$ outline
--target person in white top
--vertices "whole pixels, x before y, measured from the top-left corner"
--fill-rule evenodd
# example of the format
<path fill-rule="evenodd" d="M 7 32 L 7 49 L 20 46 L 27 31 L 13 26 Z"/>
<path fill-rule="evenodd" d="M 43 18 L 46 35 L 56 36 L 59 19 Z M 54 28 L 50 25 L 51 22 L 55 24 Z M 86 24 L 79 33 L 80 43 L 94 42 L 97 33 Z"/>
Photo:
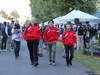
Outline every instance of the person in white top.
<path fill-rule="evenodd" d="M 19 57 L 20 45 L 22 37 L 22 32 L 20 28 L 20 25 L 19 24 L 15 24 L 14 33 L 13 32 L 14 36 L 13 35 L 14 39 L 14 47 L 15 59 L 17 59 Z"/>

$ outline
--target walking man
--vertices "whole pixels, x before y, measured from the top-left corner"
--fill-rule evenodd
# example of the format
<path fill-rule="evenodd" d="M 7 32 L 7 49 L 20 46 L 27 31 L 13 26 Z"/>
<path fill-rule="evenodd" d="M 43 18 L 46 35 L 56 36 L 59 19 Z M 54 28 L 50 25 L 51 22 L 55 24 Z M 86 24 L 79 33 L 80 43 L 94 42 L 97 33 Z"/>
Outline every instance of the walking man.
<path fill-rule="evenodd" d="M 26 26 L 25 30 L 23 36 L 24 34 L 24 37 L 27 42 L 27 44 L 29 51 L 31 63 L 32 65 L 37 66 L 38 64 L 38 52 L 37 51 L 39 42 L 41 35 L 41 31 L 39 26 L 40 25 L 36 23 L 36 18 L 34 17 L 31 18 L 31 23 L 27 25 Z"/>
<path fill-rule="evenodd" d="M 56 65 L 55 61 L 56 49 L 56 41 L 58 41 L 59 35 L 59 33 L 58 28 L 54 27 L 54 22 L 55 21 L 51 20 L 49 22 L 49 28 L 48 26 L 45 30 L 44 37 L 45 42 L 47 42 L 49 51 L 49 65 L 51 65 L 55 66 Z M 53 51 L 53 55 L 52 57 L 52 53 Z M 52 60 L 52 58 L 53 58 L 53 59 Z"/>
<path fill-rule="evenodd" d="M 4 23 L 1 27 L 1 31 L 3 38 L 1 44 L 1 50 L 4 51 L 8 51 L 6 49 L 7 37 L 6 30 L 7 32 L 6 28 L 7 30 L 6 22 L 4 22 Z"/>

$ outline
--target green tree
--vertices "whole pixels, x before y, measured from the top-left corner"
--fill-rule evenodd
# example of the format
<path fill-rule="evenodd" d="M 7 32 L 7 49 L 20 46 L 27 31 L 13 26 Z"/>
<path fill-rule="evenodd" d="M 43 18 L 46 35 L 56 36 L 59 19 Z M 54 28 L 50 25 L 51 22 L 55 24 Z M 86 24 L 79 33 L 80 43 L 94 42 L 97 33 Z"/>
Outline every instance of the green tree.
<path fill-rule="evenodd" d="M 40 23 L 41 22 L 49 21 L 47 20 L 53 19 L 57 17 L 65 15 L 71 11 L 75 9 L 78 10 L 80 10 L 88 13 L 93 14 L 97 11 L 97 7 L 96 6 L 99 0 L 30 0 L 31 13 L 33 17 L 34 16 L 38 19 L 36 20 Z"/>
<path fill-rule="evenodd" d="M 25 20 L 25 25 L 29 24 L 31 21 L 30 22 L 30 17 L 27 17 L 26 22 Z"/>

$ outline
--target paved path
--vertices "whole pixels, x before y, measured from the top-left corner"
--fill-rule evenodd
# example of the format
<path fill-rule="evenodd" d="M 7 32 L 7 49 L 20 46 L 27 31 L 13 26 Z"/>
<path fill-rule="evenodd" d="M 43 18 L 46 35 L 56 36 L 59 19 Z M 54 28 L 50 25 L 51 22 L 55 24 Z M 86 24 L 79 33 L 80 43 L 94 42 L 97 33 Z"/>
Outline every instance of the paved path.
<path fill-rule="evenodd" d="M 57 47 L 56 59 L 56 63 L 57 65 L 55 67 L 51 65 L 48 65 L 48 54 L 46 54 L 46 50 L 43 51 L 43 57 L 39 58 L 39 66 L 35 67 L 31 65 L 30 66 L 29 54 L 26 44 L 26 42 L 24 41 L 22 41 L 21 44 L 20 59 L 17 59 L 17 61 L 14 57 L 14 53 L 11 51 L 4 52 L 0 53 L 0 75 L 89 75 L 85 72 L 87 71 L 91 71 L 89 69 L 80 63 L 76 60 L 74 58 L 73 62 L 73 66 L 69 67 L 66 66 L 66 63 L 64 58 L 63 60 L 62 56 L 61 58 L 63 51 L 61 50 Z"/>

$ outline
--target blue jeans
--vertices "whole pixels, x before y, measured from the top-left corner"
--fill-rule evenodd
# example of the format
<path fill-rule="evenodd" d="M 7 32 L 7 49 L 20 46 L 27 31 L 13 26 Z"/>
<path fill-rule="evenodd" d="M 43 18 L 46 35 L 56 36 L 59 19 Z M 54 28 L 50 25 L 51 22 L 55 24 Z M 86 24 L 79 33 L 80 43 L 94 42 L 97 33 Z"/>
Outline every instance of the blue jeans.
<path fill-rule="evenodd" d="M 15 41 L 14 39 L 14 49 L 15 57 L 18 57 L 19 56 L 20 46 L 21 41 Z"/>
<path fill-rule="evenodd" d="M 66 58 L 67 65 L 68 64 L 69 64 L 70 60 L 71 62 L 74 55 L 74 46 L 72 45 L 68 46 L 70 45 L 65 45 Z M 70 52 L 70 57 L 69 54 L 69 50 Z"/>

